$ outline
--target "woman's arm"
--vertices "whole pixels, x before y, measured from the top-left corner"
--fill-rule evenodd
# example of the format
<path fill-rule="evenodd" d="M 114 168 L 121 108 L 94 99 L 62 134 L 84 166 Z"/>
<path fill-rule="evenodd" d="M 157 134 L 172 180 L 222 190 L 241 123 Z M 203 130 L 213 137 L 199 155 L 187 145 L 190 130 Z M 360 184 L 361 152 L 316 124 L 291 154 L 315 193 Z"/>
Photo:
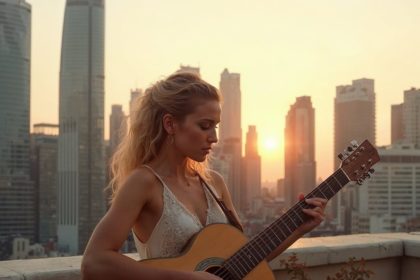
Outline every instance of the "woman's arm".
<path fill-rule="evenodd" d="M 121 187 L 116 196 L 110 209 L 98 224 L 95 229 L 87 245 L 83 258 L 81 268 L 83 279 L 99 279 L 103 280 L 112 279 L 131 279 L 136 280 L 140 279 L 144 280 L 151 279 L 209 279 L 219 279 L 218 277 L 205 273 L 184 272 L 172 270 L 150 268 L 130 258 L 123 255 L 118 252 L 138 217 L 144 206 L 150 198 L 152 193 L 150 190 L 156 182 L 154 177 L 148 172 L 144 170 L 137 170 L 132 173 Z"/>

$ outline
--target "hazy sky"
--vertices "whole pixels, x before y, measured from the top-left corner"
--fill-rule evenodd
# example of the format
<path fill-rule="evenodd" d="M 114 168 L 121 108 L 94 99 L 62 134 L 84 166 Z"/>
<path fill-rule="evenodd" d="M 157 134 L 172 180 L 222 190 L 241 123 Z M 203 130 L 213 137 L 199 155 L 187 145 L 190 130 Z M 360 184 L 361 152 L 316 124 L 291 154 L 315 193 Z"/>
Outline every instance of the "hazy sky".
<path fill-rule="evenodd" d="M 420 38 L 419 34 L 420 12 L 420 1 L 412 0 L 399 1 L 391 0 L 312 1 L 308 0 L 273 1 L 219 0 L 206 1 L 180 0 L 106 0 L 106 19 L 105 122 L 107 139 L 110 109 L 112 104 L 122 104 L 127 113 L 131 87 L 145 88 L 155 81 L 175 71 L 181 64 L 201 67 L 202 78 L 219 87 L 220 74 L 224 68 L 241 74 L 242 104 L 242 128 L 245 135 L 249 125 L 256 125 L 260 143 L 270 140 L 279 142 L 277 148 L 270 151 L 262 143 L 259 150 L 263 158 L 262 174 L 263 180 L 274 180 L 284 175 L 283 150 L 285 117 L 290 106 L 298 95 L 311 95 L 316 116 L 316 156 L 318 177 L 326 177 L 333 172 L 333 108 L 336 85 L 351 84 L 353 79 L 370 78 L 375 79 L 376 104 L 377 144 L 385 145 L 390 143 L 390 105 L 403 102 L 403 91 L 412 87 L 420 87 Z M 32 40 L 31 123 L 47 122 L 58 123 L 59 62 L 65 0 L 27 0 L 32 6 Z"/>

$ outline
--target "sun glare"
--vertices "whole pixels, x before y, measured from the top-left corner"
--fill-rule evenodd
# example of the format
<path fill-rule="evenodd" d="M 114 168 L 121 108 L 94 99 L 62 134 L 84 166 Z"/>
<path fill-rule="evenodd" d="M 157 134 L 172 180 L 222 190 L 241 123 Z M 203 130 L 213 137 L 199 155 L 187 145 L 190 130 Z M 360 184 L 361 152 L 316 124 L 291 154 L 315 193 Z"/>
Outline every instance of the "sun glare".
<path fill-rule="evenodd" d="M 264 145 L 264 149 L 267 151 L 273 151 L 277 149 L 278 147 L 278 141 L 276 139 L 272 138 L 267 138 L 266 140 L 265 138 Z"/>

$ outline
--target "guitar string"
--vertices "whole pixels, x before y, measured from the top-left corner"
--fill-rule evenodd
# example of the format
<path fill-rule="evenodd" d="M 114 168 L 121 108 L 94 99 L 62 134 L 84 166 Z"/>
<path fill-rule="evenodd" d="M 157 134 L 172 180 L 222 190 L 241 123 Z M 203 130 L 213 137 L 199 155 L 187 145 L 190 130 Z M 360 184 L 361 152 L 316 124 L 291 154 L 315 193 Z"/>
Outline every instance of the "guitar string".
<path fill-rule="evenodd" d="M 306 198 L 310 198 L 318 192 L 320 192 L 325 198 L 330 199 L 325 194 L 328 190 L 328 189 L 332 191 L 332 195 L 330 198 L 341 189 L 344 185 L 348 183 L 348 179 L 346 178 L 341 182 L 340 178 L 336 178 L 336 175 L 344 175 L 338 172 L 342 169 L 338 169 L 336 172 L 329 177 L 324 182 L 320 184 L 319 188 L 316 188 L 307 195 Z M 298 216 L 303 223 L 302 217 L 300 217 L 300 212 L 296 212 L 310 206 L 302 200 L 297 203 L 287 212 L 285 214 L 283 223 L 286 224 L 290 234 L 298 227 L 295 223 L 292 217 L 292 213 L 296 214 L 293 216 Z M 272 231 L 263 231 L 261 235 L 261 233 L 251 240 L 250 245 L 260 245 L 257 241 L 258 238 L 263 239 L 262 234 L 266 235 L 273 244 L 273 241 L 270 237 L 270 233 L 275 235 L 279 241 L 284 242 Z M 248 244 L 236 254 L 226 261 L 237 259 L 240 258 L 244 259 L 241 253 L 248 249 L 248 251 L 254 258 L 255 256 L 252 251 L 247 248 Z M 327 180 L 334 180 L 338 182 L 339 188 L 334 192 Z M 245 268 L 245 272 L 247 273 L 253 269 L 259 262 L 256 265 L 252 263 L 251 270 L 248 270 L 246 267 L 242 266 L 242 268 Z M 267 228 L 278 227 L 281 225 L 275 222 Z M 228 269 L 223 269 L 224 274 L 220 275 L 224 277 L 231 275 L 227 272 L 225 272 Z M 227 261 L 226 265 L 233 269 L 236 272 L 235 268 L 230 265 Z M 221 273 L 221 268 L 215 271 L 215 273 Z M 237 267 L 240 273 L 243 274 L 239 266 Z M 295 227 L 292 231 L 288 226 Z M 248 264 L 245 258 L 245 264 Z M 281 231 L 283 236 L 284 232 Z M 272 234 L 271 237 L 275 237 Z M 256 244 L 252 244 L 253 241 Z M 242 264 L 240 261 L 238 263 Z"/>

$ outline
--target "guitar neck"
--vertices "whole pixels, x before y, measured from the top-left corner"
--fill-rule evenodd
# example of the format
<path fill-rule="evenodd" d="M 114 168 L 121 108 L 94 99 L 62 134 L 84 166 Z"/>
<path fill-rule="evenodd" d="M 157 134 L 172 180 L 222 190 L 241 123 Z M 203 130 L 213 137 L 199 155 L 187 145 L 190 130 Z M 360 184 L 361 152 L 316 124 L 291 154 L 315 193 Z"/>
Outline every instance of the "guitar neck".
<path fill-rule="evenodd" d="M 264 259 L 271 253 L 297 229 L 301 225 L 308 219 L 307 215 L 301 210 L 304 208 L 308 209 L 313 207 L 302 200 L 297 203 L 278 219 L 252 239 L 235 254 L 225 261 L 224 267 L 235 275 L 241 278 L 246 275 Z M 347 184 L 350 180 L 341 168 L 340 168 L 304 198 L 320 197 L 329 200 Z"/>

